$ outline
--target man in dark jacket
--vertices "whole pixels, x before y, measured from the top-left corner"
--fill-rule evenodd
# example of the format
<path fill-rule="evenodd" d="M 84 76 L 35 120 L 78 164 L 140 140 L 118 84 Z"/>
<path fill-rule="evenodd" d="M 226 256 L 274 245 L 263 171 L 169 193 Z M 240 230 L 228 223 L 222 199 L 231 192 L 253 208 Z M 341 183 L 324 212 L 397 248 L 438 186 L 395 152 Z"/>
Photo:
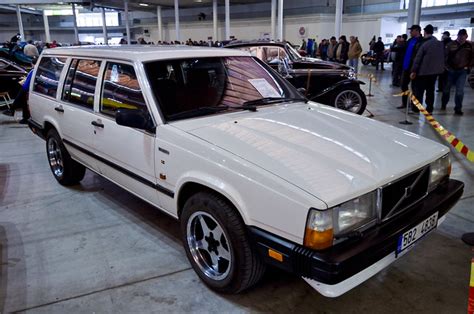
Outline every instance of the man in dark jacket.
<path fill-rule="evenodd" d="M 464 93 L 464 87 L 466 80 L 466 78 L 471 69 L 474 65 L 474 52 L 473 43 L 467 40 L 468 37 L 466 29 L 461 29 L 458 33 L 457 39 L 448 44 L 446 51 L 446 63 L 448 70 L 448 78 L 447 83 L 443 92 L 441 109 L 445 110 L 446 106 L 449 101 L 451 87 L 456 85 L 455 104 L 454 110 L 456 115 L 462 115 L 462 105 Z"/>
<path fill-rule="evenodd" d="M 447 70 L 446 69 L 443 73 L 438 76 L 438 92 L 443 92 L 444 88 L 446 85 L 448 74 Z M 444 31 L 442 37 L 442 41 L 446 50 L 448 44 L 452 41 L 450 36 L 450 32 L 448 31 Z"/>
<path fill-rule="evenodd" d="M 421 104 L 423 104 L 423 96 L 426 91 L 426 110 L 431 114 L 433 110 L 435 87 L 436 79 L 439 74 L 443 73 L 444 69 L 444 44 L 433 36 L 434 27 L 429 23 L 424 29 L 424 36 L 421 44 L 418 50 L 412 65 L 410 77 L 412 81 L 412 86 L 414 94 Z"/>
<path fill-rule="evenodd" d="M 335 46 L 334 51 L 335 60 L 340 63 L 342 64 L 346 64 L 348 57 L 349 44 L 347 41 L 346 36 L 342 35 L 339 39 L 339 43 Z"/>
<path fill-rule="evenodd" d="M 412 65 L 414 59 L 419 48 L 421 44 L 421 27 L 418 25 L 413 25 L 409 28 L 411 37 L 407 43 L 405 55 L 403 61 L 403 70 L 401 80 L 401 88 L 402 92 L 407 91 L 410 83 L 410 72 Z M 397 107 L 397 109 L 406 108 L 408 96 L 406 95 L 402 97 L 402 102 L 401 106 Z M 417 112 L 419 110 L 414 106 L 412 106 L 413 111 Z"/>
<path fill-rule="evenodd" d="M 406 50 L 406 43 L 405 39 L 401 36 L 397 36 L 397 38 L 393 46 L 390 48 L 391 52 L 395 52 L 395 57 L 392 64 L 392 86 L 396 86 L 399 87 L 400 85 L 401 77 L 403 69 L 403 62 Z"/>
<path fill-rule="evenodd" d="M 381 65 L 381 70 L 384 71 L 384 51 L 385 49 L 384 44 L 381 37 L 378 37 L 378 40 L 374 45 L 373 49 L 376 55 L 376 70 L 378 70 L 379 66 L 379 62 Z"/>

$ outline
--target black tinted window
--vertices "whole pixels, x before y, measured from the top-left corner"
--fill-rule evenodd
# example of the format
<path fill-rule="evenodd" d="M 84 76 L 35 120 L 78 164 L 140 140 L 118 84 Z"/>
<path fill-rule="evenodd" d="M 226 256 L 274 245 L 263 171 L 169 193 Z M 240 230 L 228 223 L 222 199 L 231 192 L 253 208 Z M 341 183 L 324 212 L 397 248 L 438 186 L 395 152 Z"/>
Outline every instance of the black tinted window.
<path fill-rule="evenodd" d="M 35 78 L 34 82 L 34 86 L 33 90 L 39 93 L 56 98 L 59 79 L 63 68 L 67 58 L 55 57 L 43 57 L 38 67 Z"/>
<path fill-rule="evenodd" d="M 103 86 L 100 111 L 105 114 L 115 116 L 115 111 L 120 108 L 133 109 L 137 110 L 148 111 L 141 91 L 139 85 L 133 66 L 125 64 L 115 63 L 108 63 L 106 69 Z"/>
<path fill-rule="evenodd" d="M 92 110 L 94 103 L 94 96 L 97 78 L 100 67 L 100 61 L 92 60 L 83 60 L 73 59 L 69 68 L 67 78 L 64 86 L 63 97 L 62 95 L 63 100 L 85 107 Z"/>

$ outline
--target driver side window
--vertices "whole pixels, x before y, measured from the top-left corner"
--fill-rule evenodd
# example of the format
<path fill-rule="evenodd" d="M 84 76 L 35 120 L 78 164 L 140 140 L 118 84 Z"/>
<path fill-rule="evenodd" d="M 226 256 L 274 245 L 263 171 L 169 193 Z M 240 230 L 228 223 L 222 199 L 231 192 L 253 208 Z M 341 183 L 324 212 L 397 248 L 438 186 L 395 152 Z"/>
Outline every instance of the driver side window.
<path fill-rule="evenodd" d="M 117 110 L 121 108 L 136 110 L 140 110 L 144 112 L 148 112 L 144 98 L 140 89 L 136 74 L 132 65 L 124 64 L 113 62 L 107 62 L 106 71 L 104 78 L 102 93 L 100 108 L 101 113 L 114 117 Z"/>

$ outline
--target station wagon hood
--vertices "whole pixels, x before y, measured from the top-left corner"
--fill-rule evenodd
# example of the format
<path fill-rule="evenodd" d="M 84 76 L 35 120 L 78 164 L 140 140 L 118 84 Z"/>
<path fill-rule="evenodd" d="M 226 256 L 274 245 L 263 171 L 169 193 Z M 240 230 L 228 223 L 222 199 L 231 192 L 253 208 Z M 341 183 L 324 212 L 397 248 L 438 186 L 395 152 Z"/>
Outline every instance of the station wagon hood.
<path fill-rule="evenodd" d="M 369 119 L 321 105 L 301 103 L 260 108 L 258 112 L 240 112 L 236 114 L 227 114 L 174 124 L 179 128 L 227 151 L 271 173 L 309 193 L 323 201 L 329 206 L 334 206 L 384 185 L 425 165 L 448 152 L 446 147 L 412 133 Z"/>

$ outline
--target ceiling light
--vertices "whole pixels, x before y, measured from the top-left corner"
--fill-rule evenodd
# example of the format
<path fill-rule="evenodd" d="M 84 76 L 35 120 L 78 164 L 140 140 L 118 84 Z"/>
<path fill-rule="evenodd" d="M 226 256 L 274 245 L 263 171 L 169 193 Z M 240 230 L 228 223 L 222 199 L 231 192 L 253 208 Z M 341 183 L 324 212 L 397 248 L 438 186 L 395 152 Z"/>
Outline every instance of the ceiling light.
<path fill-rule="evenodd" d="M 140 6 L 144 6 L 145 7 L 150 6 L 148 4 L 144 3 L 139 3 Z"/>

